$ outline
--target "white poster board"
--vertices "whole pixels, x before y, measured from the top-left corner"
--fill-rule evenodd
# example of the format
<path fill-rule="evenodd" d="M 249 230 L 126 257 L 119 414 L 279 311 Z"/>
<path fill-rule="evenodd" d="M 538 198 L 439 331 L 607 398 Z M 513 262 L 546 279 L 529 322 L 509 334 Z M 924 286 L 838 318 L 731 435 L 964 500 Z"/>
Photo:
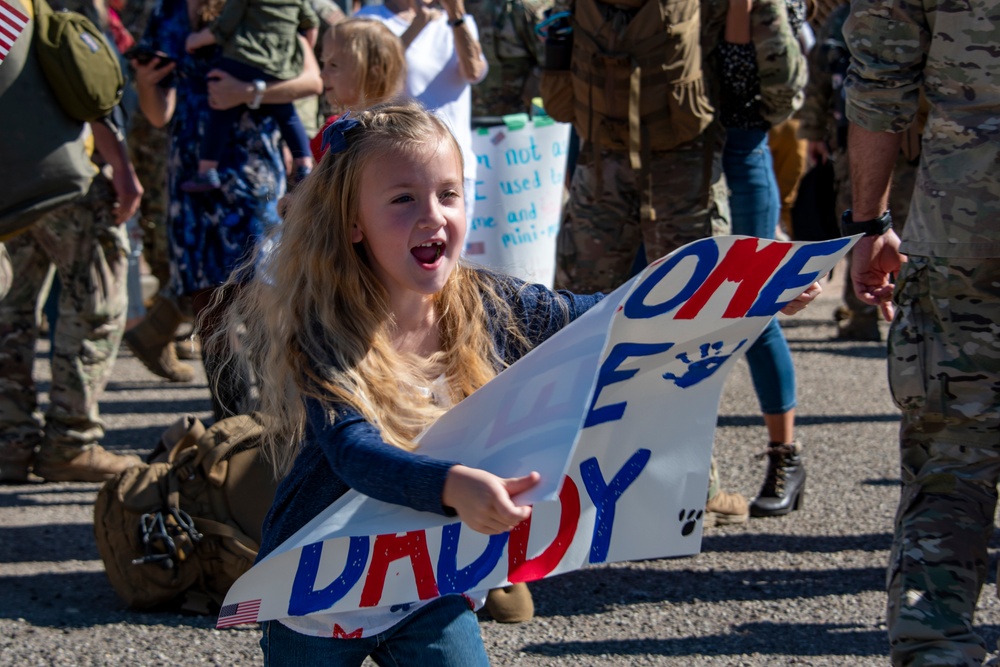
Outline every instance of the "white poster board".
<path fill-rule="evenodd" d="M 227 596 L 219 628 L 244 622 L 393 605 L 543 578 L 597 563 L 694 554 L 699 551 L 710 458 L 721 391 L 728 372 L 779 310 L 842 259 L 853 239 L 840 239 L 818 243 L 791 243 L 745 237 L 701 239 L 662 258 L 439 419 L 421 438 L 421 453 L 482 468 L 506 478 L 540 471 L 541 484 L 517 501 L 533 505 L 533 515 L 510 532 L 487 538 L 452 518 L 416 511 L 350 491 L 237 581 Z"/>
<path fill-rule="evenodd" d="M 469 222 L 464 256 L 472 262 L 536 283 L 552 287 L 555 275 L 556 241 L 560 224 L 570 124 L 556 123 L 545 116 L 526 123 L 527 115 L 522 121 L 473 131 L 473 146 L 477 160 L 474 216 Z"/>

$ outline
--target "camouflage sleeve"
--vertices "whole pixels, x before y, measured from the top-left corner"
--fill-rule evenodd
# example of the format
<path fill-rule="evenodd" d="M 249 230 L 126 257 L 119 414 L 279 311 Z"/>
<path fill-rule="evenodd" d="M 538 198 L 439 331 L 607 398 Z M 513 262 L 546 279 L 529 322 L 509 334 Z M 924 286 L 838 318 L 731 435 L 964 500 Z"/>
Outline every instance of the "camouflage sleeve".
<path fill-rule="evenodd" d="M 817 39 L 817 44 L 809 54 L 809 62 L 808 81 L 805 88 L 805 99 L 797 117 L 800 121 L 800 126 L 798 132 L 800 138 L 817 141 L 830 139 L 830 118 L 832 111 L 833 80 L 832 75 L 827 68 L 821 66 L 820 57 L 823 50 L 819 47 L 823 42 Z"/>
<path fill-rule="evenodd" d="M 313 9 L 312 4 L 309 0 L 305 0 L 300 4 L 299 21 L 299 29 L 301 30 L 319 27 L 319 18 L 316 11 Z"/>
<path fill-rule="evenodd" d="M 850 121 L 872 132 L 901 132 L 909 126 L 918 108 L 923 63 L 932 36 L 925 20 L 923 6 L 919 0 L 854 0 L 844 31 L 852 58 L 845 84 L 847 96 L 846 113 Z"/>
<path fill-rule="evenodd" d="M 785 0 L 761 0 L 754 3 L 751 13 L 751 38 L 756 48 L 761 94 L 761 115 L 773 125 L 780 123 L 801 107 L 808 69 L 798 41 L 789 23 Z"/>

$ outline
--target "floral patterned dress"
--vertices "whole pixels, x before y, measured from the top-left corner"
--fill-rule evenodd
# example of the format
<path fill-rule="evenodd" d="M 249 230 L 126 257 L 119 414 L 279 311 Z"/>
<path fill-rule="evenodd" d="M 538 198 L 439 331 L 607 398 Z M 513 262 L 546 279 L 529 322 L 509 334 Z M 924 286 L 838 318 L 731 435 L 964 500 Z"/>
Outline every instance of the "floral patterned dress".
<path fill-rule="evenodd" d="M 220 189 L 207 193 L 188 194 L 180 190 L 180 184 L 196 173 L 201 141 L 207 124 L 208 104 L 206 76 L 217 56 L 214 46 L 189 55 L 183 46 L 191 30 L 186 0 L 159 0 L 140 44 L 164 53 L 177 60 L 177 67 L 160 85 L 176 88 L 176 107 L 170 125 L 170 142 L 168 164 L 168 234 L 170 242 L 173 290 L 179 294 L 190 294 L 222 284 L 237 265 L 255 249 L 257 243 L 271 226 L 281 223 L 276 204 L 285 191 L 285 171 L 279 144 L 280 131 L 271 117 L 248 113 L 242 115 L 219 161 Z"/>

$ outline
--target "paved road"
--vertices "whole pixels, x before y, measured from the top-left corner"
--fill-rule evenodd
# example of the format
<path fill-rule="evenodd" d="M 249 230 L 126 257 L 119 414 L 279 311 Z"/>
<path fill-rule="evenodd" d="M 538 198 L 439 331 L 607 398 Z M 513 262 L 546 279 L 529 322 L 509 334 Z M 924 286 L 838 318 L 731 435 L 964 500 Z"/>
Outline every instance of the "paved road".
<path fill-rule="evenodd" d="M 805 314 L 784 322 L 799 374 L 799 437 L 805 448 L 809 479 L 804 509 L 782 519 L 754 519 L 745 525 L 707 531 L 700 556 L 595 567 L 532 584 L 538 616 L 526 625 L 502 625 L 485 618 L 480 625 L 494 665 L 668 665 L 672 666 L 887 665 L 882 588 L 898 487 L 896 441 L 897 413 L 886 395 L 884 345 L 834 341 L 831 315 L 840 289 L 835 285 Z M 92 504 L 98 485 L 66 483 L 0 487 L 0 665 L 260 665 L 254 626 L 216 632 L 213 619 L 160 613 L 135 613 L 124 608 L 108 585 L 91 536 Z M 109 449 L 145 454 L 163 429 L 183 412 L 209 417 L 205 377 L 186 387 L 158 382 L 124 351 L 102 403 Z M 726 488 L 752 496 L 763 478 L 764 463 L 753 456 L 767 444 L 745 364 L 741 362 L 729 381 L 721 404 L 716 450 Z M 978 621 L 991 647 L 1000 635 L 1000 609 L 992 577 L 980 601 Z M 39 372 L 44 390 L 47 365 L 39 353 Z"/>

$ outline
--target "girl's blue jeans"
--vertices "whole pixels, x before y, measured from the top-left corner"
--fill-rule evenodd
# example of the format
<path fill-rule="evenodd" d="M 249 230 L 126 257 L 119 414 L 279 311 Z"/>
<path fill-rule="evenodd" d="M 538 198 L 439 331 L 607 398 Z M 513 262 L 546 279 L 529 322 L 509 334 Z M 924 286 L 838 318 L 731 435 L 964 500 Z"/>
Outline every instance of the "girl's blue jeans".
<path fill-rule="evenodd" d="M 449 595 L 438 599 L 415 612 L 388 630 L 371 637 L 352 639 L 317 637 L 298 633 L 275 621 L 264 622 L 260 644 L 264 654 L 264 667 L 360 666 L 369 655 L 380 667 L 404 667 L 418 665 L 432 665 L 436 667 L 488 667 L 490 663 L 485 651 L 476 616 L 462 596 Z"/>
<path fill-rule="evenodd" d="M 723 158 L 723 168 L 730 191 L 732 234 L 774 239 L 780 213 L 780 198 L 768 142 L 768 133 L 764 130 L 728 129 Z M 789 348 L 777 319 L 773 319 L 746 355 L 758 400 L 763 414 L 783 414 L 796 406 L 795 373 Z"/>

